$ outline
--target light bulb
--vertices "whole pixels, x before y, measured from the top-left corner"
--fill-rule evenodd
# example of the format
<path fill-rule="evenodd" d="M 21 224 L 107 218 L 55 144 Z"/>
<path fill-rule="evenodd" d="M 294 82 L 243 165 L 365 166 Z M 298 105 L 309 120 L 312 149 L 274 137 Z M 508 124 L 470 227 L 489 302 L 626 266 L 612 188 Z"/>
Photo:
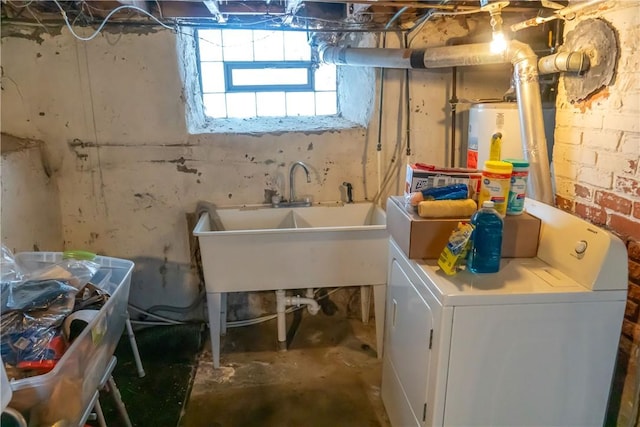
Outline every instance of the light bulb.
<path fill-rule="evenodd" d="M 507 46 L 507 42 L 503 34 L 500 30 L 499 32 L 493 32 L 492 42 L 490 44 L 490 49 L 492 53 L 500 53 L 505 51 Z"/>

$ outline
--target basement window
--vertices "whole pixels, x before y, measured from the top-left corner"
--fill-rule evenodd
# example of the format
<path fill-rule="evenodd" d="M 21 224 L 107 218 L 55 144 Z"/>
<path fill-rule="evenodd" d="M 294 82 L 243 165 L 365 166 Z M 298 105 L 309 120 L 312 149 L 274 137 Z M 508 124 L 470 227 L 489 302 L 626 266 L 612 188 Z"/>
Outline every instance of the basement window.
<path fill-rule="evenodd" d="M 336 66 L 328 64 L 320 64 L 313 59 L 306 32 L 295 31 L 244 30 L 236 29 L 199 29 L 197 33 L 200 84 L 205 115 L 214 119 L 245 119 L 249 118 L 335 116 L 338 112 Z"/>

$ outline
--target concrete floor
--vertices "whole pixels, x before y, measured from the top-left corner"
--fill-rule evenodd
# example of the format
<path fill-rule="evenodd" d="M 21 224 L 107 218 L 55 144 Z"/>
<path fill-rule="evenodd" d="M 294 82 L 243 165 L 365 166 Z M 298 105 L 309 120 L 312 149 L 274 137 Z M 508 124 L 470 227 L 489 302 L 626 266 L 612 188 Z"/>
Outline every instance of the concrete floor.
<path fill-rule="evenodd" d="M 227 335 L 223 338 L 220 369 L 213 369 L 209 343 L 205 347 L 206 351 L 200 356 L 191 392 L 180 423 L 180 427 L 250 427 L 254 426 L 303 427 L 390 427 L 380 396 L 381 361 L 376 358 L 374 321 L 364 326 L 360 320 L 348 319 L 340 312 L 330 317 L 321 313 L 312 317 L 305 310 L 299 327 L 287 351 L 277 352 L 277 332 L 275 320 L 252 326 L 229 329 Z M 287 319 L 287 326 L 291 325 L 291 314 Z"/>

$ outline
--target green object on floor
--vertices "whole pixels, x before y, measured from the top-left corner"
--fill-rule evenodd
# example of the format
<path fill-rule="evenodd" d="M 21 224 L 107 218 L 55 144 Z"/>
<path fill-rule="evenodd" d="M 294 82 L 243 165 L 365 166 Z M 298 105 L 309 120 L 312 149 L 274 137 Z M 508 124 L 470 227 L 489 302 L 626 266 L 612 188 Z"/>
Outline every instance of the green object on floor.
<path fill-rule="evenodd" d="M 126 336 L 122 336 L 115 353 L 118 361 L 113 375 L 134 427 L 173 427 L 177 425 L 188 394 L 196 363 L 196 357 L 201 348 L 204 328 L 202 324 L 190 323 L 181 325 L 161 326 L 139 330 L 135 332 L 139 350 L 146 374 L 145 378 L 139 378 L 130 345 Z M 101 395 L 100 401 L 109 427 L 120 427 L 122 423 L 110 396 L 106 393 Z"/>

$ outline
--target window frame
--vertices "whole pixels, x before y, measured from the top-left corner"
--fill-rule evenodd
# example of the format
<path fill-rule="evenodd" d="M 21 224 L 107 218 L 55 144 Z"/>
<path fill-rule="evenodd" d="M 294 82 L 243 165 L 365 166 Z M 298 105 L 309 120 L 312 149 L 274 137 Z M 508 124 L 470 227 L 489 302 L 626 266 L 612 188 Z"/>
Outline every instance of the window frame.
<path fill-rule="evenodd" d="M 224 69 L 225 81 L 225 93 L 254 92 L 317 92 L 315 89 L 315 76 L 314 63 L 311 61 L 222 61 Z M 233 70 L 242 69 L 291 69 L 289 68 L 306 69 L 307 75 L 307 84 L 266 85 L 234 85 L 233 80 Z M 202 74 L 200 69 L 200 79 L 202 83 Z"/>
<path fill-rule="evenodd" d="M 317 96 L 324 93 L 334 93 L 335 99 L 334 112 L 329 114 L 297 115 L 296 114 L 276 116 L 236 117 L 228 115 L 228 105 L 224 107 L 227 114 L 223 117 L 210 116 L 205 113 L 205 120 L 211 120 L 281 119 L 306 117 L 310 118 L 321 117 L 341 117 L 339 95 L 339 79 L 336 71 L 333 90 L 316 90 L 316 74 L 319 65 L 314 59 L 313 51 L 311 47 L 311 60 L 241 61 L 225 61 L 224 54 L 220 60 L 202 60 L 200 49 L 200 31 L 211 30 L 224 31 L 228 29 L 213 27 L 209 28 L 205 27 L 195 29 L 193 34 L 196 40 L 195 52 L 198 84 L 200 91 L 199 100 L 205 109 L 204 99 L 205 95 L 214 94 L 224 95 L 238 93 L 274 93 L 278 92 L 291 93 L 297 93 L 310 92 Z M 307 72 L 307 84 L 277 85 L 232 85 L 232 70 L 237 69 L 262 69 L 265 64 L 274 68 L 305 68 Z M 216 62 L 222 64 L 224 76 L 224 92 L 205 92 L 204 87 L 202 65 L 208 62 Z M 285 30 L 272 30 L 276 32 Z M 316 106 L 313 111 L 318 111 Z M 254 31 L 259 29 L 249 29 Z"/>

